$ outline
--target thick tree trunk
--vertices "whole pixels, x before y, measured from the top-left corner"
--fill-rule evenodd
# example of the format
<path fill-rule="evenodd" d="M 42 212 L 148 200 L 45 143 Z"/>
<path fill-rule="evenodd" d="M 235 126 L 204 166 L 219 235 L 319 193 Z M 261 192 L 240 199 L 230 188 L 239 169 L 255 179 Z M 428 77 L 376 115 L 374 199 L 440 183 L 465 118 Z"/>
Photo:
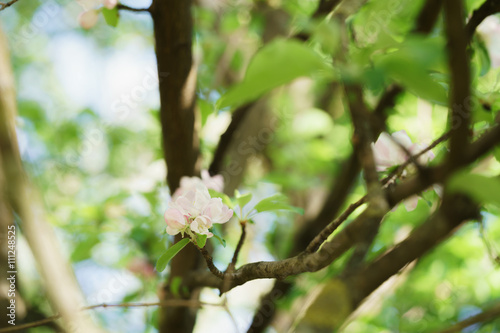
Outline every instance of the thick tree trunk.
<path fill-rule="evenodd" d="M 196 68 L 192 58 L 192 43 L 193 25 L 191 13 L 192 5 L 192 0 L 175 1 L 155 0 L 151 8 L 154 25 L 157 63 L 160 82 L 160 96 L 161 106 L 160 115 L 163 138 L 163 146 L 167 168 L 167 182 L 172 194 L 179 185 L 182 176 L 192 176 L 199 172 L 197 167 L 198 151 L 198 140 L 195 128 L 195 110 Z M 160 323 L 160 332 L 191 332 L 194 326 L 197 312 L 191 308 L 161 308 Z M 174 277 L 183 277 L 189 272 L 197 268 L 201 263 L 201 258 L 194 247 L 189 244 L 172 260 L 168 283 L 163 287 L 164 291 L 160 297 L 164 299 L 172 298 L 168 286 Z M 196 297 L 192 294 L 183 297 Z"/>

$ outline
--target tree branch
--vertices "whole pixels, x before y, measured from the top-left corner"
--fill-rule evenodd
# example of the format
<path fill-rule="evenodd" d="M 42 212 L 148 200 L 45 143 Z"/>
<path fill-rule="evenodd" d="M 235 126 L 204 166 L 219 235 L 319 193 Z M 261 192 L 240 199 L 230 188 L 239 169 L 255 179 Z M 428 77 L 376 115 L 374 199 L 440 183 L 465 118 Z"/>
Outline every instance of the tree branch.
<path fill-rule="evenodd" d="M 435 25 L 442 7 L 443 0 L 426 0 L 417 18 L 416 23 L 414 30 L 415 33 L 420 33 L 425 35 L 429 34 Z"/>
<path fill-rule="evenodd" d="M 359 200 L 348 207 L 338 218 L 333 221 L 318 234 L 310 243 L 307 247 L 305 251 L 307 253 L 312 253 L 317 251 L 317 250 L 338 227 L 359 207 L 366 202 L 367 196 L 364 196 Z"/>
<path fill-rule="evenodd" d="M 489 16 L 500 12 L 500 1 L 496 0 L 486 0 L 479 8 L 474 11 L 471 17 L 467 23 L 465 28 L 467 40 L 470 42 L 477 28 L 484 19 Z"/>
<path fill-rule="evenodd" d="M 195 122 L 196 85 L 197 69 L 193 61 L 192 52 L 193 25 L 192 14 L 192 0 L 176 1 L 154 0 L 150 8 L 154 28 L 155 48 L 159 79 L 160 107 L 160 117 L 162 133 L 162 142 L 167 168 L 167 181 L 169 188 L 172 193 L 177 189 L 183 176 L 192 176 L 199 173 L 197 163 L 199 156 L 199 145 Z M 159 332 L 191 332 L 195 324 L 196 312 L 181 308 L 164 308 L 160 313 Z M 183 277 L 200 267 L 202 262 L 201 257 L 193 244 L 188 244 L 181 252 L 172 259 L 169 281 L 176 277 Z M 170 293 L 170 289 L 166 284 L 162 290 L 166 291 L 161 295 L 166 299 L 176 297 Z M 177 235 L 176 240 L 180 239 L 182 235 Z"/>
<path fill-rule="evenodd" d="M 483 312 L 468 318 L 457 323 L 446 329 L 439 331 L 439 333 L 453 333 L 460 332 L 464 329 L 472 325 L 480 323 L 485 323 L 491 321 L 500 317 L 500 302 L 497 302 L 495 305 L 483 311 Z"/>
<path fill-rule="evenodd" d="M 426 222 L 415 230 L 410 236 L 373 262 L 358 270 L 342 277 L 351 293 L 352 304 L 354 308 L 367 296 L 391 276 L 395 274 L 407 264 L 420 257 L 443 241 L 463 222 L 470 219 L 475 219 L 479 217 L 479 212 L 477 206 L 462 196 L 455 196 L 448 200 L 444 200 L 440 210 Z"/>
<path fill-rule="evenodd" d="M 215 265 L 213 262 L 213 259 L 206 249 L 205 247 L 201 248 L 197 245 L 195 244 L 196 247 L 200 252 L 204 258 L 206 262 L 207 266 L 212 274 L 213 274 L 220 279 L 224 279 L 224 273 L 219 270 Z"/>
<path fill-rule="evenodd" d="M 234 287 L 255 279 L 266 278 L 274 278 L 281 280 L 289 276 L 307 272 L 317 271 L 327 266 L 340 256 L 359 240 L 361 232 L 371 221 L 370 212 L 365 211 L 343 229 L 332 239 L 324 243 L 320 249 L 313 253 L 302 252 L 296 256 L 276 262 L 258 262 L 246 264 L 235 271 L 231 276 L 232 281 L 230 290 Z M 424 179 L 415 176 L 400 184 L 384 189 L 384 195 L 388 198 L 389 208 L 401 201 L 424 190 L 435 182 L 443 182 L 461 167 L 459 166 L 450 166 L 445 163 L 436 167 L 427 169 L 430 176 Z M 469 146 L 464 155 L 465 162 L 469 163 L 479 158 L 500 142 L 500 126 L 496 126 Z M 208 271 L 192 273 L 186 281 L 186 285 L 205 286 L 221 289 L 222 281 Z"/>

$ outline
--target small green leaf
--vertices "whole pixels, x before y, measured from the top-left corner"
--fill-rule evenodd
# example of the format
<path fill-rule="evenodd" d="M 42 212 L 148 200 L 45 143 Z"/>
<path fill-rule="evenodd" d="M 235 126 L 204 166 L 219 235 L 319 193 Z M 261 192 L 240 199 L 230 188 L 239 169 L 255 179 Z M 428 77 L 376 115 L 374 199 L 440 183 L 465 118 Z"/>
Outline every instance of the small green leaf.
<path fill-rule="evenodd" d="M 262 95 L 279 86 L 287 83 L 299 77 L 310 76 L 319 73 L 329 77 L 333 77 L 333 71 L 330 65 L 309 46 L 303 43 L 293 40 L 276 39 L 257 52 L 250 62 L 243 81 L 229 89 L 217 102 L 217 107 L 222 108 L 230 106 L 235 107 L 246 103 Z"/>
<path fill-rule="evenodd" d="M 177 276 L 173 278 L 170 284 L 170 290 L 174 296 L 179 297 L 179 290 L 182 282 L 182 278 L 179 276 Z"/>
<path fill-rule="evenodd" d="M 451 177 L 451 178 L 448 182 L 448 190 L 452 192 L 460 192 L 471 196 L 471 198 L 481 203 L 485 203 L 494 204 L 500 207 L 500 179 L 497 177 L 489 177 L 477 174 L 473 174 L 465 172 L 460 172 Z"/>
<path fill-rule="evenodd" d="M 221 198 L 223 203 L 229 207 L 230 209 L 234 208 L 234 205 L 230 198 L 227 195 L 223 193 L 221 193 L 212 189 L 208 189 L 209 193 L 212 198 Z"/>
<path fill-rule="evenodd" d="M 246 193 L 242 195 L 238 192 L 240 191 L 235 190 L 235 194 L 236 200 L 241 209 L 242 208 L 252 199 L 252 193 L 250 192 Z"/>
<path fill-rule="evenodd" d="M 205 246 L 207 238 L 207 235 L 203 235 L 201 234 L 197 236 L 197 243 L 198 247 L 203 248 Z"/>
<path fill-rule="evenodd" d="M 288 198 L 284 195 L 279 193 L 264 199 L 255 205 L 254 209 L 259 212 L 279 210 L 285 210 L 292 211 L 298 213 L 302 215 L 305 211 L 301 208 L 292 206 L 293 205 L 288 204 Z"/>
<path fill-rule="evenodd" d="M 184 238 L 166 250 L 166 252 L 161 255 L 157 262 L 156 267 L 157 272 L 162 272 L 166 267 L 169 261 L 181 250 L 190 242 L 190 238 Z"/>
<path fill-rule="evenodd" d="M 102 13 L 106 22 L 109 26 L 116 27 L 118 23 L 119 17 L 118 9 L 116 7 L 112 9 L 109 9 L 104 7 L 103 9 L 102 7 Z"/>
<path fill-rule="evenodd" d="M 487 47 L 486 46 L 484 42 L 479 38 L 474 38 L 475 51 L 474 58 L 476 58 L 479 64 L 480 69 L 479 74 L 479 76 L 483 76 L 490 70 L 491 66 L 491 62 Z"/>

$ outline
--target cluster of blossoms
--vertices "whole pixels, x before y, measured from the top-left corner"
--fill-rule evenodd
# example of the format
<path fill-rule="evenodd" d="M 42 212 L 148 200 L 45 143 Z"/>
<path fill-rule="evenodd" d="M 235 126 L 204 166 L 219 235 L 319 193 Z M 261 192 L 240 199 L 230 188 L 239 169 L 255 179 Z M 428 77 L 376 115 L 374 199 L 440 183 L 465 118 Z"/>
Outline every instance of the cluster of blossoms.
<path fill-rule="evenodd" d="M 426 147 L 421 144 L 413 143 L 405 131 L 401 130 L 392 134 L 392 136 L 384 132 L 381 133 L 376 143 L 372 145 L 376 165 L 378 171 L 386 171 L 390 168 L 405 163 L 409 158 L 402 147 L 404 147 L 410 154 L 414 155 L 419 153 Z M 417 158 L 417 163 L 424 165 L 429 163 L 435 156 L 432 151 L 428 151 Z M 418 196 L 415 195 L 405 200 L 404 204 L 407 211 L 411 211 L 415 209 L 418 203 Z M 406 175 L 406 170 L 402 173 Z"/>
<path fill-rule="evenodd" d="M 230 220 L 233 215 L 233 211 L 223 203 L 221 198 L 211 198 L 208 188 L 216 190 L 222 190 L 223 184 L 222 176 L 210 177 L 207 172 L 204 172 L 201 179 L 197 177 L 183 177 L 181 180 L 181 186 L 174 194 L 167 210 L 164 215 L 167 226 L 166 230 L 168 234 L 173 235 L 186 233 L 194 239 L 194 233 L 212 237 L 213 235 L 209 230 L 215 222 L 221 224 Z"/>
<path fill-rule="evenodd" d="M 100 11 L 100 7 L 104 7 L 108 9 L 112 9 L 116 7 L 119 1 L 115 0 L 79 0 L 79 2 L 85 10 L 79 15 L 78 20 L 81 27 L 85 29 L 89 29 L 93 27 L 97 23 Z"/>

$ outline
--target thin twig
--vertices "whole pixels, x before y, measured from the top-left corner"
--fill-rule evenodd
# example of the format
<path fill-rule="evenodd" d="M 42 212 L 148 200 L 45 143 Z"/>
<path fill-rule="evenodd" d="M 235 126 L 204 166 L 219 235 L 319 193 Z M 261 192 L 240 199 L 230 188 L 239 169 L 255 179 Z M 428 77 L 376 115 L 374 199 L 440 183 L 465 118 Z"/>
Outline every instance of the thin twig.
<path fill-rule="evenodd" d="M 333 221 L 320 232 L 309 244 L 304 252 L 309 253 L 315 252 L 339 226 L 349 217 L 352 212 L 365 203 L 367 199 L 367 195 L 366 195 L 356 202 L 350 205 L 338 218 Z"/>
<path fill-rule="evenodd" d="M 480 221 L 480 235 L 484 245 L 485 245 L 486 249 L 491 261 L 497 265 L 500 266 L 500 257 L 498 253 L 491 243 L 486 234 L 485 226 L 484 225 L 483 221 Z"/>
<path fill-rule="evenodd" d="M 221 295 L 225 293 L 229 288 L 231 284 L 231 277 L 233 272 L 234 272 L 239 253 L 240 252 L 245 239 L 246 233 L 246 221 L 242 221 L 244 222 L 240 222 L 242 232 L 234 253 L 232 259 L 225 272 L 224 273 L 224 281 L 221 289 L 220 292 Z"/>
<path fill-rule="evenodd" d="M 207 266 L 212 273 L 219 278 L 222 279 L 224 278 L 224 273 L 219 270 L 215 265 L 213 262 L 213 258 L 211 256 L 205 248 L 206 247 L 200 248 L 197 244 L 193 243 L 198 249 L 204 258 L 207 264 Z"/>
<path fill-rule="evenodd" d="M 203 302 L 195 300 L 185 300 L 179 299 L 177 300 L 170 300 L 161 302 L 141 303 L 136 303 L 104 304 L 93 305 L 84 307 L 80 310 L 91 310 L 101 308 L 131 307 L 149 307 L 153 306 L 168 307 L 193 307 L 200 308 L 204 306 L 210 306 L 223 307 L 223 304 L 211 303 Z M 6 328 L 0 328 L 0 333 L 17 331 L 35 327 L 41 326 L 56 320 L 62 316 L 59 314 L 48 317 L 42 320 L 36 321 L 29 323 Z"/>
<path fill-rule="evenodd" d="M 9 7 L 18 1 L 20 0 L 11 0 L 11 1 L 4 3 L 0 3 L 0 11 L 5 9 L 5 8 Z"/>
<path fill-rule="evenodd" d="M 240 223 L 241 227 L 241 235 L 238 243 L 232 258 L 230 265 L 231 266 L 235 267 L 238 257 L 240 251 L 245 240 L 246 234 L 246 222 L 242 222 L 244 223 Z"/>
<path fill-rule="evenodd" d="M 232 314 L 228 306 L 227 302 L 227 298 L 225 296 L 224 301 L 222 304 L 222 306 L 230 318 L 231 321 L 234 327 L 236 332 L 239 333 L 239 326 L 235 318 Z"/>

